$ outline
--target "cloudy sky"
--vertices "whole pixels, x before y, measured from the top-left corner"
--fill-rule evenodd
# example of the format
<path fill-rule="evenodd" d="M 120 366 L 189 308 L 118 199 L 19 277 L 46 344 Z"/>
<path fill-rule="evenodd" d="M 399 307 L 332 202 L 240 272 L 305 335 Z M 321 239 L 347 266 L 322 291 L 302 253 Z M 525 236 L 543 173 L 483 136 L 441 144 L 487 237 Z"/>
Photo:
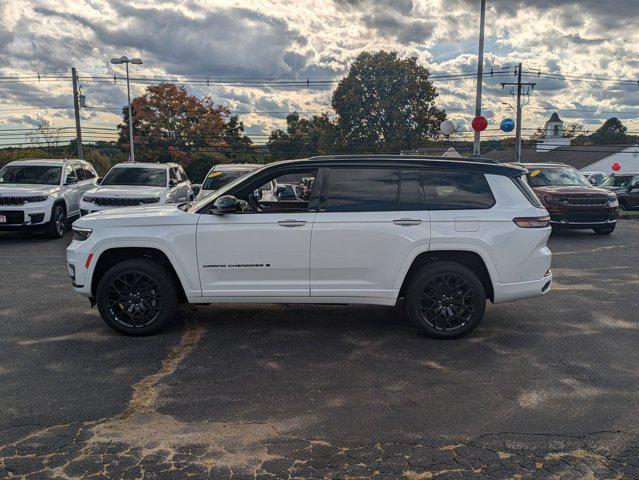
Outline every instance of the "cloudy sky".
<path fill-rule="evenodd" d="M 88 79 L 123 73 L 122 67 L 109 65 L 109 58 L 122 55 L 142 57 L 145 65 L 133 67 L 137 76 L 180 79 L 190 93 L 200 96 L 209 95 L 239 114 L 257 143 L 265 139 L 261 135 L 283 125 L 286 112 L 299 111 L 305 116 L 330 110 L 331 86 L 292 87 L 249 85 L 245 82 L 267 79 L 339 79 L 361 51 L 396 50 L 402 55 L 415 56 L 436 75 L 474 72 L 476 65 L 479 0 L 241 0 L 199 0 L 169 1 L 147 0 L 3 0 L 0 4 L 0 77 L 20 76 L 20 80 L 0 79 L 0 130 L 30 127 L 42 117 L 61 127 L 74 125 L 70 80 L 37 80 L 36 75 L 68 75 L 74 65 L 79 71 L 88 108 L 82 110 L 83 127 L 112 128 L 118 121 L 120 107 L 126 103 L 125 83 Z M 524 62 L 524 71 L 543 73 L 540 77 L 531 74 L 524 80 L 538 83 L 525 110 L 524 128 L 537 128 L 557 109 L 565 121 L 583 122 L 588 130 L 597 127 L 605 119 L 616 114 L 634 131 L 639 131 L 639 58 L 639 29 L 635 28 L 639 12 L 638 0 L 488 0 L 485 68 L 497 70 Z M 440 96 L 437 102 L 461 128 L 467 125 L 474 108 L 474 80 L 440 80 L 436 83 Z M 502 102 L 513 103 L 509 89 L 503 90 L 499 82 L 515 79 L 499 77 L 484 79 L 484 112 L 494 124 L 513 113 Z M 205 85 L 191 80 L 208 78 L 215 80 L 243 80 L 244 84 Z M 133 84 L 133 94 L 142 94 L 145 84 Z M 557 73 L 570 79 L 556 78 Z"/>

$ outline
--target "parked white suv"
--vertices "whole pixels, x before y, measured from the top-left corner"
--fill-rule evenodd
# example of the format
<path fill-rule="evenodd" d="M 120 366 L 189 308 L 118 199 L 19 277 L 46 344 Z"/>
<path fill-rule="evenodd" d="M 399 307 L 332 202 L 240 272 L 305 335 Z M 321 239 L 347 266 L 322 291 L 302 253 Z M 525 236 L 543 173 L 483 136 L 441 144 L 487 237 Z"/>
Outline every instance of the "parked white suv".
<path fill-rule="evenodd" d="M 58 238 L 64 236 L 69 221 L 80 214 L 79 205 L 81 196 L 96 184 L 97 174 L 90 163 L 80 160 L 69 160 L 34 159 L 10 162 L 0 170 L 0 229 L 5 230 L 27 229 L 42 230 L 51 238 Z"/>
<path fill-rule="evenodd" d="M 83 215 L 107 209 L 145 205 L 186 202 L 192 199 L 191 184 L 182 167 L 174 163 L 153 163 L 131 162 L 118 164 L 111 168 L 96 188 L 87 191 L 82 198 L 80 208 Z"/>
<path fill-rule="evenodd" d="M 523 168 L 484 162 L 391 156 L 337 156 L 274 163 L 229 184 L 203 200 L 178 206 L 143 207 L 127 211 L 107 212 L 80 219 L 74 225 L 74 239 L 67 249 L 68 268 L 76 291 L 97 303 L 102 318 L 114 329 L 132 335 L 146 335 L 164 328 L 173 317 L 178 300 L 204 304 L 219 302 L 369 304 L 393 306 L 402 297 L 410 320 L 424 333 L 437 338 L 457 338 L 473 330 L 484 316 L 486 298 L 498 303 L 546 294 L 552 284 L 551 253 L 546 245 L 551 231 L 548 214 L 527 184 Z M 263 199 L 261 186 L 296 177 L 308 187 L 295 190 L 299 196 Z"/>

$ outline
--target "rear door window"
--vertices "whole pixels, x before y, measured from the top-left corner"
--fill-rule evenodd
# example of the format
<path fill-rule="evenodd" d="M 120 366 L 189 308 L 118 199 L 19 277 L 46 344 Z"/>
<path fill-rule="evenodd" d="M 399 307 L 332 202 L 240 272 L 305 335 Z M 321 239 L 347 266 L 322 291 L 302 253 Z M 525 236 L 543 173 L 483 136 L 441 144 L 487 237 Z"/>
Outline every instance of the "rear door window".
<path fill-rule="evenodd" d="M 421 169 L 421 176 L 427 210 L 453 210 L 486 209 L 490 208 L 496 203 L 483 172 L 464 172 L 453 170 L 439 170 Z"/>
<path fill-rule="evenodd" d="M 323 210 L 329 212 L 357 212 L 390 211 L 399 210 L 399 198 L 400 170 L 391 168 L 331 168 L 329 173 L 328 188 Z"/>

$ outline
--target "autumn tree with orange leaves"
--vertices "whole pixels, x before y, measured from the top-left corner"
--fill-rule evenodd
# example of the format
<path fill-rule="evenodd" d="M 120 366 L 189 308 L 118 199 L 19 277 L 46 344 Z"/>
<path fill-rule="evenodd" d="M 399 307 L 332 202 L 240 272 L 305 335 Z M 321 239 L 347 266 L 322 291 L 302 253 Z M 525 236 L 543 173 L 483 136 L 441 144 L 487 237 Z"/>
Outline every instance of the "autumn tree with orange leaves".
<path fill-rule="evenodd" d="M 232 116 L 227 108 L 216 104 L 209 98 L 200 99 L 187 93 L 184 87 L 169 83 L 148 86 L 145 95 L 133 99 L 132 103 L 135 152 L 136 161 L 165 162 L 174 161 L 183 165 L 191 177 L 199 180 L 213 164 L 225 162 L 241 162 L 252 161 L 252 142 L 244 133 L 243 125 L 236 116 Z M 119 136 L 118 143 L 123 150 L 128 149 L 129 142 L 128 125 L 128 110 L 123 108 L 123 123 L 118 126 Z"/>

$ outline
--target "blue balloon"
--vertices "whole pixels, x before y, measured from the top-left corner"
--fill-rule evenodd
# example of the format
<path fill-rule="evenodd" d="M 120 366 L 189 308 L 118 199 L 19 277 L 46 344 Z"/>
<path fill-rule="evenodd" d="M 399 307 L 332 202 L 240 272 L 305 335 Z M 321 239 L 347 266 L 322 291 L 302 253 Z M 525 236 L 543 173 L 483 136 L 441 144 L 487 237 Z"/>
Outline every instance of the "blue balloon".
<path fill-rule="evenodd" d="M 511 118 L 506 118 L 501 121 L 500 125 L 500 129 L 505 132 L 511 132 L 515 127 L 515 121 Z"/>

